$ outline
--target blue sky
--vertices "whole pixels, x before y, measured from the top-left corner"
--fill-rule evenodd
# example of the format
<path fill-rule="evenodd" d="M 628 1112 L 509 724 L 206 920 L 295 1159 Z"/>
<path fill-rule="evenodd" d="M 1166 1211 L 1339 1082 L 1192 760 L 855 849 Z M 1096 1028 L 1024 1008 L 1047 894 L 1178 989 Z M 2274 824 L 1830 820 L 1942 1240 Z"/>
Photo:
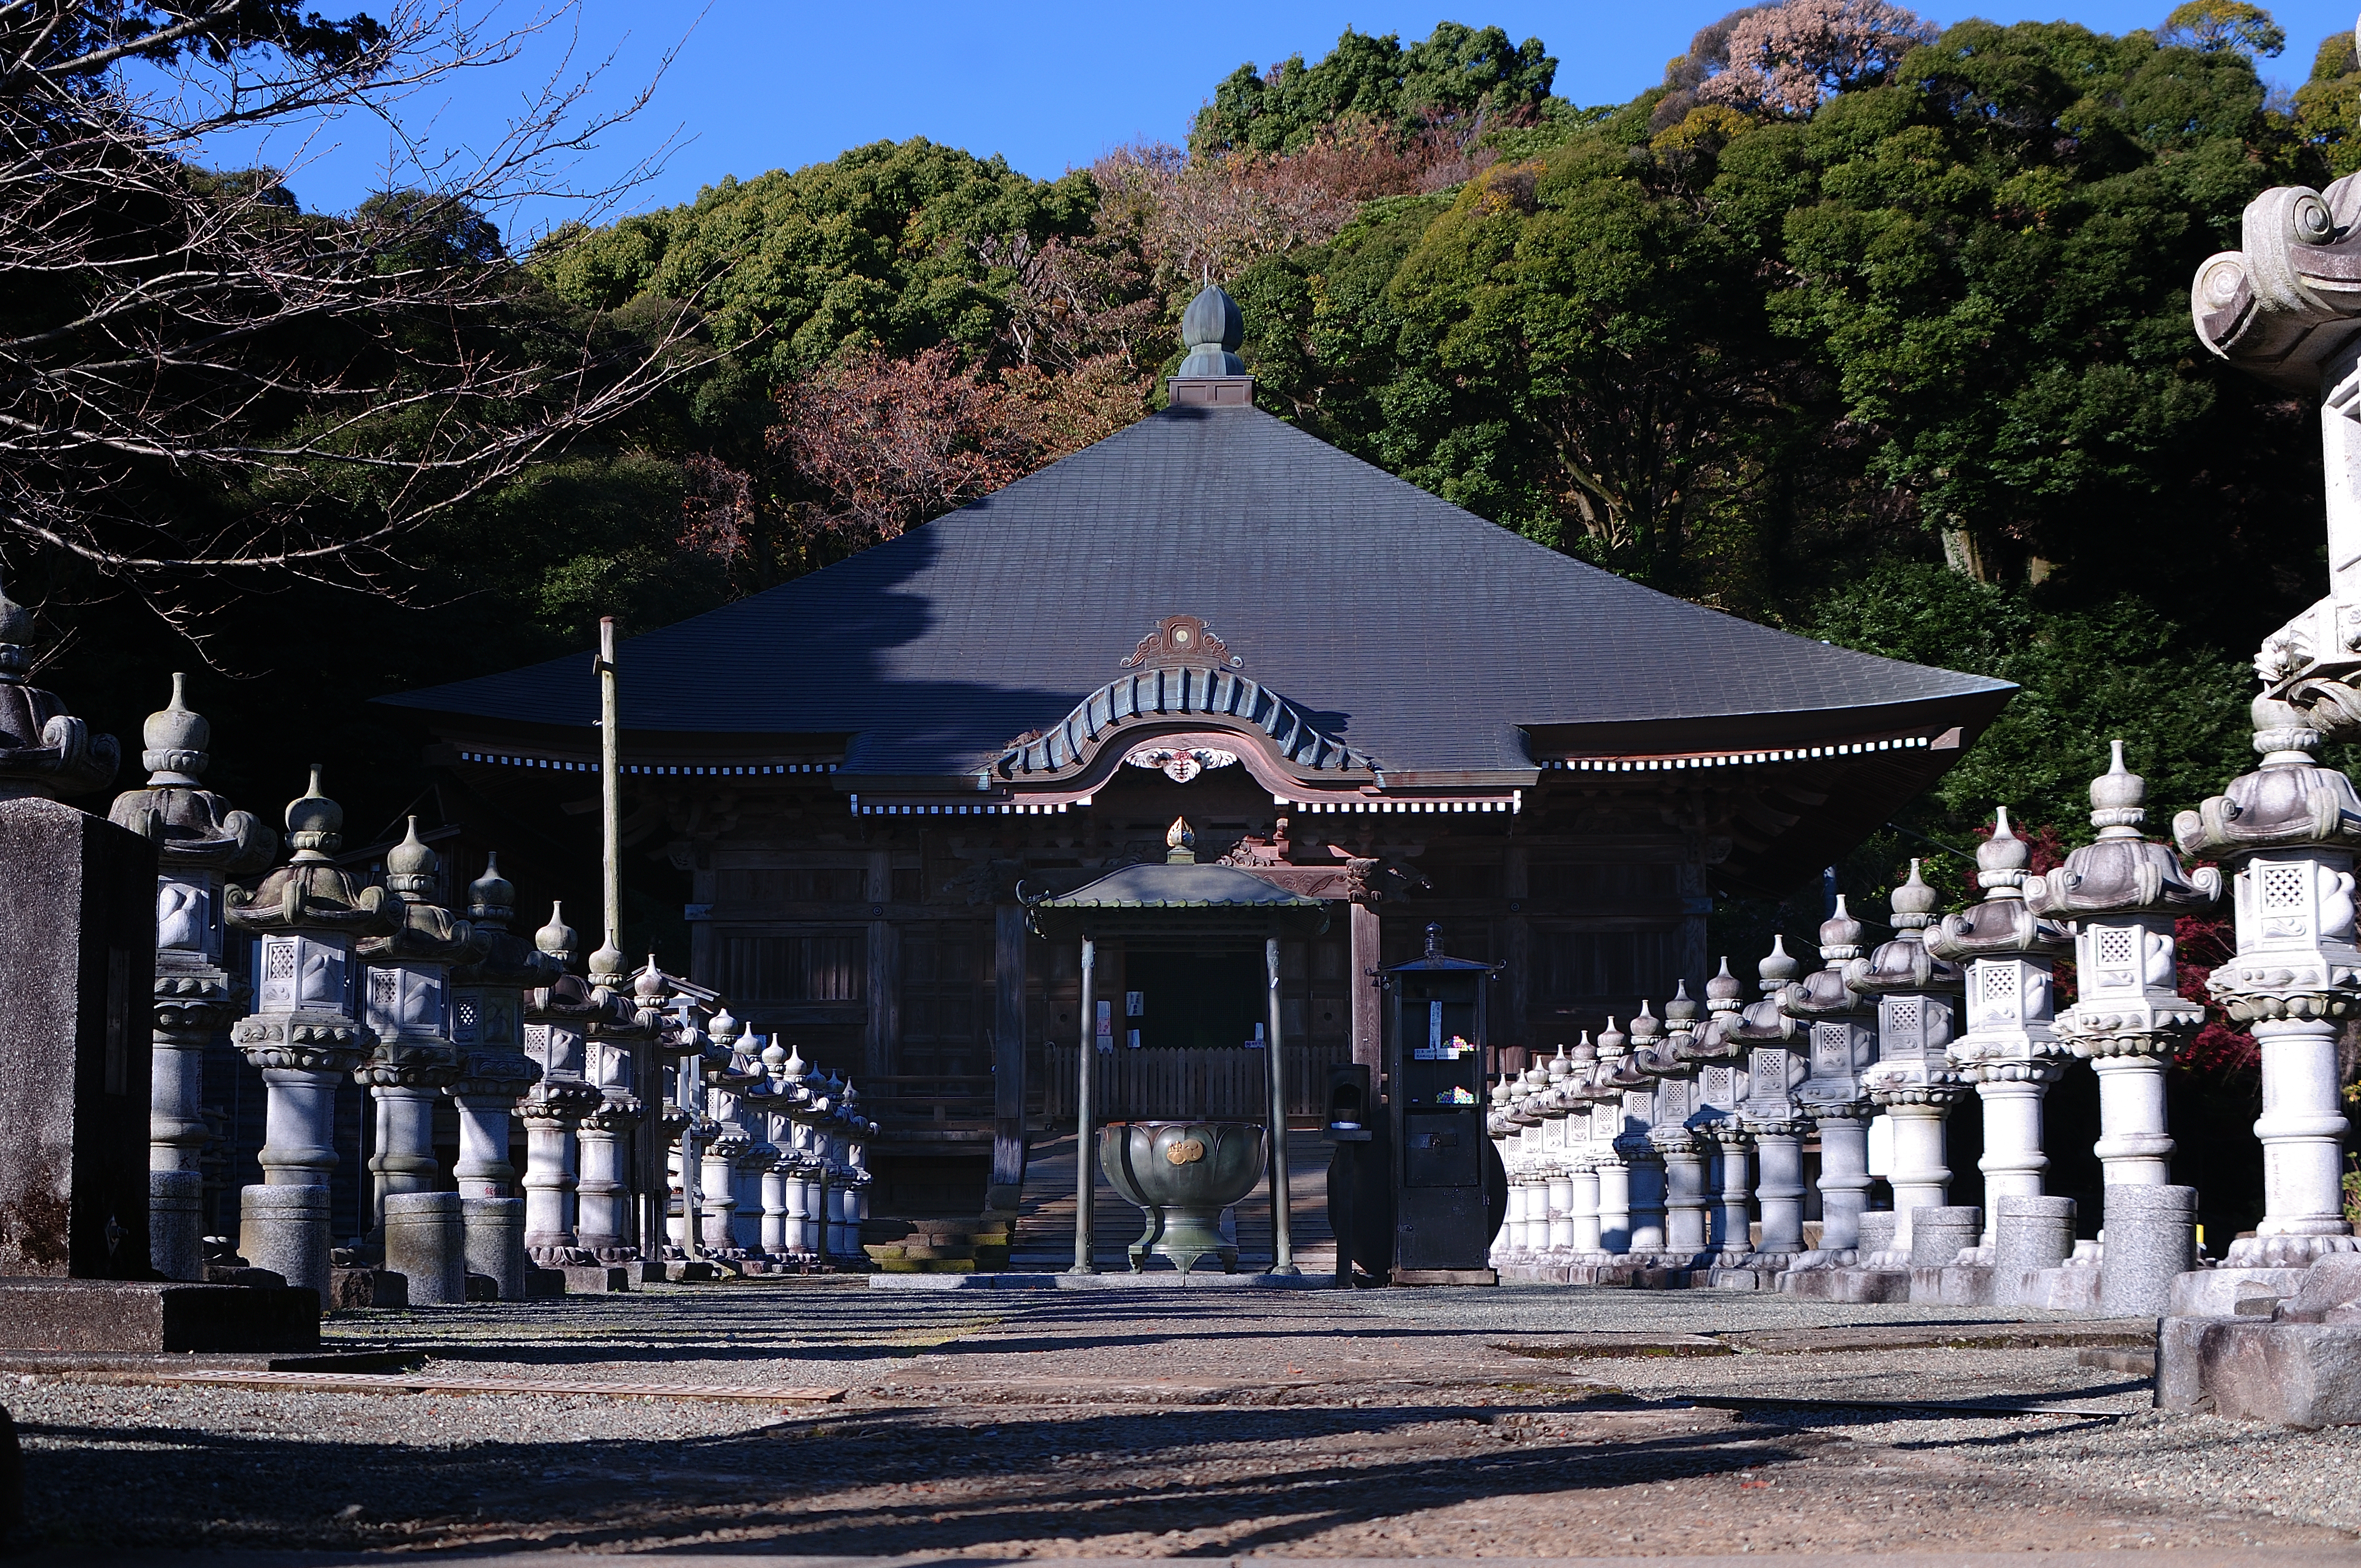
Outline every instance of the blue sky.
<path fill-rule="evenodd" d="M 1652 84 L 1697 28 L 1727 11 L 1731 2 L 1554 5 L 1491 0 L 1471 6 L 1201 0 L 1183 5 L 1034 3 L 1012 5 L 717 0 L 700 15 L 696 4 L 585 0 L 516 61 L 412 101 L 408 113 L 437 146 L 464 148 L 489 138 L 572 47 L 577 67 L 615 55 L 601 96 L 625 98 L 648 80 L 666 49 L 679 49 L 650 106 L 582 160 L 578 178 L 596 185 L 675 133 L 680 140 L 661 174 L 629 198 L 625 211 L 684 203 L 713 181 L 828 159 L 851 145 L 919 136 L 983 154 L 999 152 L 1022 171 L 1049 178 L 1137 137 L 1178 140 L 1216 82 L 1240 63 L 1323 54 L 1345 27 L 1422 38 L 1440 19 L 1501 26 L 1515 39 L 1538 34 L 1561 62 L 1556 91 L 1577 103 L 1621 102 Z M 309 208 L 348 210 L 377 186 L 386 156 L 383 131 L 354 118 L 307 136 L 213 148 L 217 162 L 299 164 L 290 183 Z M 2106 32 L 2157 25 L 2172 0 L 2079 0 L 2070 7 L 1999 4 L 1922 12 L 1940 23 L 1979 14 L 2001 21 L 2068 18 Z M 2290 85 L 2302 80 L 2319 39 L 2353 23 L 2352 0 L 2274 6 L 2291 43 L 2264 73 Z M 514 227 L 534 229 L 571 214 L 546 202 L 509 218 Z M 492 0 L 494 15 L 530 16 L 534 6 Z"/>

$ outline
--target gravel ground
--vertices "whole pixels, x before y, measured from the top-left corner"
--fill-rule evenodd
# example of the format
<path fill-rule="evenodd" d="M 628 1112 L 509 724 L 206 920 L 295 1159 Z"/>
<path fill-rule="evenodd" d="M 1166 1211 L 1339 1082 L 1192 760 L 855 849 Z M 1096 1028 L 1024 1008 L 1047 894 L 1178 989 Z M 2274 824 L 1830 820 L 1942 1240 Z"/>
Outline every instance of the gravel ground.
<path fill-rule="evenodd" d="M 2 1395 L 23 1432 L 32 1532 L 64 1560 L 130 1546 L 722 1548 L 1007 1556 L 1631 1554 L 2349 1545 L 2361 1536 L 2357 1431 L 2303 1434 L 2147 1411 L 2145 1387 L 2055 1349 L 1534 1357 L 1515 1350 L 1565 1336 L 1927 1324 L 1947 1332 L 1994 1322 L 1997 1313 L 1810 1303 L 1750 1294 L 1549 1289 L 924 1297 L 793 1280 L 652 1290 L 633 1296 L 337 1317 L 335 1337 L 423 1348 L 431 1370 L 460 1375 L 846 1387 L 833 1408 L 583 1398 L 286 1393 L 21 1380 Z M 2137 1413 L 2120 1419 L 1699 1403 L 1748 1398 L 2057 1398 Z"/>

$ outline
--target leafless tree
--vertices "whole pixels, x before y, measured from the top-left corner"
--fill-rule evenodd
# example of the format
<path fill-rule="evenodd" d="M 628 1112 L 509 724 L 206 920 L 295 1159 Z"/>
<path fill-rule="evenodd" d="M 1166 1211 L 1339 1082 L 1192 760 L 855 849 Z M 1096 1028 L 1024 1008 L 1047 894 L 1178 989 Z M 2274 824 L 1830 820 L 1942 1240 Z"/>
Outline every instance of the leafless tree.
<path fill-rule="evenodd" d="M 400 594 L 405 539 L 625 412 L 701 359 L 695 301 L 677 302 L 626 324 L 560 313 L 504 247 L 493 220 L 529 198 L 567 198 L 593 216 L 652 170 L 652 160 L 596 189 L 570 182 L 577 158 L 644 105 L 652 84 L 601 110 L 592 91 L 612 61 L 542 77 L 495 145 L 460 159 L 435 152 L 403 113 L 422 91 L 521 60 L 532 37 L 567 24 L 564 11 L 499 27 L 450 0 L 404 0 L 343 21 L 327 21 L 293 0 L 0 0 L 0 554 L 61 566 L 102 593 L 132 593 L 185 627 L 240 592 L 294 576 Z M 265 129 L 299 139 L 335 118 L 376 122 L 390 139 L 384 193 L 348 215 L 302 213 L 276 170 L 223 173 L 202 166 L 209 144 Z"/>

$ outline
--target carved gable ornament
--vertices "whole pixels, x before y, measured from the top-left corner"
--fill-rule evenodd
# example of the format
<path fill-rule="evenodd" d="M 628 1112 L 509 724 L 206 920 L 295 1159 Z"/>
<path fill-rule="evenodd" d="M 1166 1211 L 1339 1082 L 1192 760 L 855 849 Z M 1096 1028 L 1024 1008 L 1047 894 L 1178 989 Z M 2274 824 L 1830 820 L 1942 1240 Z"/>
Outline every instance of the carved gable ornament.
<path fill-rule="evenodd" d="M 1179 750 L 1162 747 L 1145 747 L 1129 751 L 1124 759 L 1126 764 L 1142 769 L 1159 770 L 1177 783 L 1187 784 L 1207 770 L 1235 765 L 1238 761 L 1236 753 L 1225 750 L 1200 747 Z"/>
<path fill-rule="evenodd" d="M 1242 668 L 1243 656 L 1231 652 L 1224 641 L 1208 628 L 1201 617 L 1178 613 L 1163 619 L 1153 631 L 1140 639 L 1133 654 L 1120 661 L 1118 667 L 1126 670 L 1188 665 Z"/>

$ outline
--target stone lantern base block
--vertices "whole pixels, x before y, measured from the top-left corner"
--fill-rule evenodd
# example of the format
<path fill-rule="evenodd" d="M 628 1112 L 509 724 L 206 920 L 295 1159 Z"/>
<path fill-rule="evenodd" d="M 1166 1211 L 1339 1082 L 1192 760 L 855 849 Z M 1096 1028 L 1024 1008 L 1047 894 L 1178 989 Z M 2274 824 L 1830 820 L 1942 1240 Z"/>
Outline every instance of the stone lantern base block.
<path fill-rule="evenodd" d="M 301 1352 L 318 1349 L 321 1310 L 318 1294 L 310 1288 L 225 1286 L 174 1282 L 111 1281 L 0 1277 L 0 1349 L 31 1352 L 143 1354 Z"/>
<path fill-rule="evenodd" d="M 591 1265 L 588 1266 L 566 1266 L 562 1270 L 566 1294 L 594 1294 L 627 1292 L 632 1288 L 633 1267 L 619 1265 Z"/>
<path fill-rule="evenodd" d="M 2186 1271 L 2173 1281 L 2167 1313 L 2170 1317 L 2269 1316 L 2279 1299 L 2294 1295 L 2301 1287 L 2310 1270 L 2302 1268 L 2218 1268 Z"/>
<path fill-rule="evenodd" d="M 1908 1269 L 1837 1268 L 1793 1271 L 1780 1277 L 1779 1290 L 1802 1299 L 1859 1304 L 1908 1303 L 1914 1277 Z"/>
<path fill-rule="evenodd" d="M 2062 1266 L 2018 1269 L 2012 1273 L 1996 1268 L 1996 1296 L 2001 1303 L 2050 1310 L 2097 1312 L 2103 1309 L 2103 1282 L 2101 1271 L 2092 1266 Z"/>
<path fill-rule="evenodd" d="M 1911 1272 L 1912 1283 L 1909 1300 L 1915 1304 L 1957 1307 L 1990 1306 L 1997 1303 L 1997 1269 L 1989 1266 L 1958 1264 L 1941 1266 L 1914 1266 Z"/>

